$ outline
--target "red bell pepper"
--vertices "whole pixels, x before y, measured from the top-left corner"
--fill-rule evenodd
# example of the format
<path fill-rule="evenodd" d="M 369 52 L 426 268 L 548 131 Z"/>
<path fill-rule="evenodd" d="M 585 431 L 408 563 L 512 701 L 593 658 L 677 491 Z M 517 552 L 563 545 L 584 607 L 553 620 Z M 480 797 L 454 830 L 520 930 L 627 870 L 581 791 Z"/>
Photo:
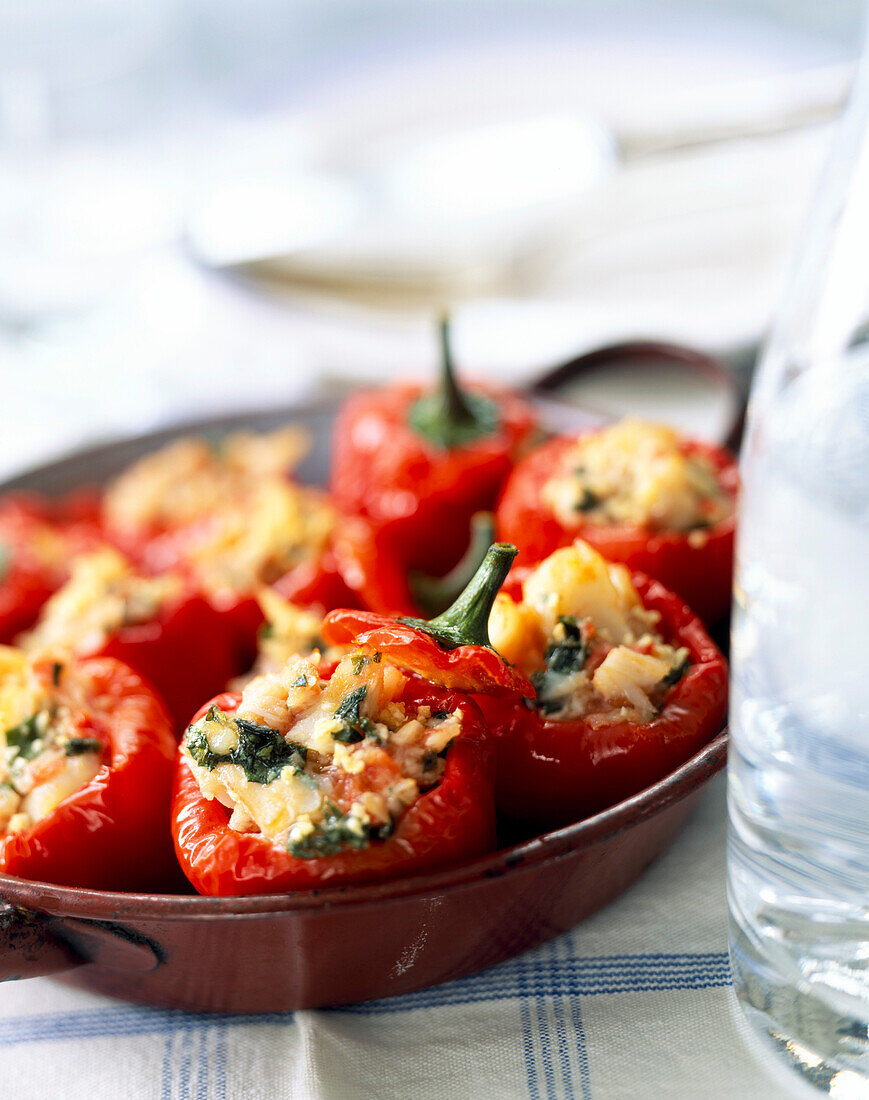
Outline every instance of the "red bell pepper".
<path fill-rule="evenodd" d="M 106 493 L 106 526 L 125 553 L 149 573 L 185 572 L 197 590 L 207 593 L 233 637 L 237 669 L 248 668 L 256 652 L 256 637 L 264 620 L 256 596 L 257 588 L 278 582 L 280 594 L 301 606 L 322 611 L 351 604 L 355 594 L 344 584 L 326 536 L 335 513 L 323 492 L 295 485 L 289 472 L 300 451 L 296 428 L 247 438 L 230 436 L 218 451 L 201 439 L 182 440 L 132 466 Z M 297 494 L 298 517 L 293 517 L 292 498 Z M 275 522 L 285 511 L 289 517 L 286 524 Z M 263 541 L 244 542 L 249 532 Z M 134 504 L 142 498 L 146 506 L 137 511 Z"/>
<path fill-rule="evenodd" d="M 336 505 L 347 513 L 366 517 L 381 532 L 380 541 L 403 570 L 415 569 L 438 577 L 452 568 L 467 549 L 471 517 L 479 511 L 493 508 L 501 486 L 535 430 L 535 416 L 526 402 L 511 393 L 476 386 L 463 392 L 455 382 L 445 323 L 443 327 L 443 377 L 441 389 L 434 393 L 414 384 L 394 385 L 350 397 L 339 413 L 334 431 L 331 489 Z"/>
<path fill-rule="evenodd" d="M 123 623 L 115 627 L 107 625 L 108 632 L 96 632 L 83 627 L 78 637 L 65 632 L 59 637 L 52 631 L 53 603 L 48 604 L 32 635 L 24 640 L 29 649 L 58 645 L 70 649 L 80 658 L 106 657 L 122 661 L 153 686 L 165 703 L 179 735 L 202 701 L 224 687 L 229 679 L 244 670 L 237 662 L 231 635 L 224 615 L 180 577 L 180 587 L 161 600 L 153 616 L 143 621 Z M 145 579 L 131 572 L 129 584 L 145 583 Z M 57 599 L 62 600 L 66 593 L 66 588 L 58 593 Z M 68 583 L 77 584 L 75 577 Z"/>
<path fill-rule="evenodd" d="M 393 878 L 438 868 L 478 857 L 495 847 L 491 746 L 480 712 L 468 697 L 410 680 L 400 701 L 450 712 L 461 705 L 463 714 L 462 733 L 447 750 L 444 773 L 438 785 L 422 793 L 403 815 L 394 831 L 386 840 L 374 841 L 362 850 L 349 850 L 315 858 L 294 857 L 284 846 L 255 833 L 241 833 L 229 828 L 229 811 L 216 800 L 205 799 L 182 750 L 179 755 L 172 814 L 172 825 L 177 858 L 188 879 L 201 894 L 220 896 L 288 892 Z M 233 713 L 241 699 L 239 693 L 219 695 L 212 703 L 226 713 Z M 197 721 L 209 710 L 207 705 L 195 716 Z"/>
<path fill-rule="evenodd" d="M 517 544 L 519 567 L 537 563 L 557 549 L 579 538 L 589 543 L 608 560 L 622 563 L 654 577 L 683 598 L 705 623 L 713 625 L 727 613 L 730 605 L 733 564 L 735 520 L 733 512 L 718 524 L 698 532 L 654 531 L 637 525 L 584 523 L 566 528 L 541 498 L 541 490 L 559 467 L 563 456 L 575 445 L 576 437 L 557 437 L 534 450 L 519 463 L 507 481 L 495 517 L 499 537 Z M 721 491 L 734 502 L 739 482 L 736 461 L 724 448 L 685 439 L 682 453 L 704 457 L 714 469 Z"/>
<path fill-rule="evenodd" d="M 326 549 L 321 555 L 301 563 L 275 582 L 273 586 L 281 596 L 298 606 L 324 614 L 337 607 L 361 606 L 358 593 L 348 585 L 336 548 L 341 526 L 339 521 Z"/>
<path fill-rule="evenodd" d="M 84 786 L 64 799 L 53 810 L 22 831 L 0 835 L 0 868 L 4 873 L 44 882 L 101 890 L 160 891 L 184 888 L 173 853 L 168 821 L 176 742 L 164 706 L 148 686 L 128 667 L 111 659 L 73 661 L 59 672 L 48 661 L 45 674 L 59 680 L 58 691 L 62 691 L 67 676 L 76 679 L 83 702 L 73 710 L 72 727 L 75 737 L 100 742 L 102 758 L 98 771 Z"/>
<path fill-rule="evenodd" d="M 721 730 L 725 719 L 727 695 L 727 665 L 696 615 L 680 599 L 658 582 L 635 572 L 632 581 L 645 607 L 660 614 L 657 630 L 668 645 L 688 648 L 688 667 L 677 683 L 669 688 L 657 715 L 645 726 L 624 720 L 596 727 L 582 718 L 557 721 L 536 707 L 508 697 L 477 697 L 497 741 L 497 806 L 500 813 L 548 827 L 562 826 L 609 807 L 658 781 L 689 758 Z"/>
<path fill-rule="evenodd" d="M 83 649 L 79 657 L 110 657 L 122 661 L 152 685 L 166 704 L 176 731 L 179 735 L 203 701 L 224 686 L 231 677 L 243 670 L 237 659 L 232 637 L 220 612 L 201 595 L 189 591 L 165 605 L 151 622 L 122 626 L 103 644 L 89 651 Z"/>
<path fill-rule="evenodd" d="M 373 612 L 338 609 L 327 615 L 322 625 L 322 637 L 331 645 L 351 644 L 380 652 L 393 663 L 432 683 L 454 690 L 495 694 L 508 693 L 531 696 L 534 690 L 526 677 L 503 660 L 491 646 L 488 633 L 488 620 L 491 609 L 517 551 L 510 544 L 494 544 L 468 586 L 448 610 L 429 622 L 414 618 L 395 619 Z"/>
<path fill-rule="evenodd" d="M 420 612 L 411 590 L 409 572 L 395 554 L 387 532 L 360 515 L 341 518 L 333 536 L 334 559 L 344 584 L 352 594 L 350 599 L 334 604 L 329 608 L 363 608 L 389 615 L 415 615 Z M 283 594 L 282 585 L 279 581 L 276 586 Z"/>
<path fill-rule="evenodd" d="M 278 578 L 263 576 L 256 579 L 255 586 L 272 583 L 282 596 L 301 607 L 325 611 L 337 606 L 357 606 L 359 596 L 345 581 L 334 550 L 335 532 L 322 551 L 307 558 Z M 248 668 L 256 652 L 257 634 L 264 621 L 255 592 L 250 587 L 227 584 L 211 593 L 209 598 L 214 607 L 224 618 L 226 627 L 232 639 L 235 666 L 242 670 Z M 199 572 L 192 558 L 201 540 L 210 538 L 211 522 L 210 518 L 186 526 L 162 531 L 143 543 L 134 558 L 140 561 L 148 571 L 155 573 L 177 570 L 187 573 L 195 586 L 201 587 Z"/>
<path fill-rule="evenodd" d="M 7 496 L 0 504 L 0 643 L 9 644 L 18 633 L 32 626 L 45 602 L 67 579 L 69 562 L 73 555 L 95 547 L 104 541 L 98 518 L 98 500 L 95 494 L 82 492 L 55 501 L 27 494 Z"/>
<path fill-rule="evenodd" d="M 229 826 L 230 812 L 220 801 L 204 797 L 183 745 L 180 749 L 173 810 L 173 828 L 178 859 L 189 879 L 201 893 L 221 895 L 278 892 L 384 879 L 436 868 L 483 854 L 495 844 L 490 737 L 470 692 L 502 691 L 532 693 L 531 684 L 499 658 L 489 646 L 486 626 L 494 598 L 516 552 L 514 547 L 494 546 L 471 586 L 447 613 L 430 623 L 414 620 L 394 621 L 370 612 L 343 610 L 328 615 L 322 632 L 330 644 L 352 643 L 362 657 L 411 673 L 398 697 L 412 716 L 419 705 L 448 714 L 461 708 L 461 731 L 445 750 L 445 769 L 437 785 L 418 794 L 387 839 L 370 841 L 363 849 L 304 857 L 259 832 L 239 832 Z M 240 695 L 226 694 L 213 701 L 219 711 L 232 714 L 239 707 Z M 334 676 L 334 669 L 322 666 L 320 677 Z M 197 715 L 196 722 L 210 713 L 207 705 Z"/>

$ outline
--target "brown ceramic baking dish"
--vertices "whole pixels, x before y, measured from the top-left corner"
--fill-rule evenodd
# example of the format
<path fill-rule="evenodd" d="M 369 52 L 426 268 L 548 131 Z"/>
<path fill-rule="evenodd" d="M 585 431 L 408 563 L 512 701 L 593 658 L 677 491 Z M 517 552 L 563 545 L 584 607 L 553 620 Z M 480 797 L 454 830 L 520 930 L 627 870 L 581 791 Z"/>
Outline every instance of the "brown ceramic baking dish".
<path fill-rule="evenodd" d="M 686 820 L 704 783 L 725 765 L 726 735 L 724 731 L 670 776 L 636 796 L 589 819 L 540 837 L 522 839 L 468 865 L 399 881 L 298 894 L 243 898 L 123 894 L 64 888 L 0 875 L 0 980 L 61 973 L 66 981 L 130 1000 L 167 1007 L 222 1012 L 278 1011 L 354 1002 L 409 992 L 483 969 L 570 928 L 623 892 L 670 843 Z M 328 464 L 329 430 L 336 405 L 332 403 L 200 422 L 85 451 L 7 482 L 0 491 L 28 489 L 51 493 L 106 480 L 142 454 L 192 430 L 212 437 L 240 427 L 267 429 L 293 420 L 309 425 L 315 445 L 298 472 L 303 479 L 322 483 Z M 574 409 L 577 424 L 589 417 Z"/>

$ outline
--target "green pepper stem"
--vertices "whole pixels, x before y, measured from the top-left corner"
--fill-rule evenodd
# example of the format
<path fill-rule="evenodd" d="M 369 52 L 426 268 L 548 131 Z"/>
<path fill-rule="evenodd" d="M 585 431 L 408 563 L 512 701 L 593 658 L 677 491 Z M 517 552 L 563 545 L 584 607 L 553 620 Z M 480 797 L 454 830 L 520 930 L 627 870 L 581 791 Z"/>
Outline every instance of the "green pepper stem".
<path fill-rule="evenodd" d="M 439 333 L 441 349 L 441 373 L 439 386 L 432 391 L 423 394 L 411 405 L 407 422 L 415 432 L 437 446 L 449 450 L 471 443 L 496 431 L 499 420 L 498 406 L 490 399 L 482 394 L 465 392 L 458 383 L 451 349 L 449 316 L 443 313 L 439 321 Z"/>
<path fill-rule="evenodd" d="M 488 620 L 496 597 L 518 552 L 514 545 L 507 543 L 494 543 L 489 548 L 484 559 L 468 585 L 448 609 L 434 619 L 428 621 L 412 618 L 402 618 L 398 620 L 432 636 L 444 650 L 451 650 L 467 644 L 492 648 L 488 630 Z"/>
<path fill-rule="evenodd" d="M 475 415 L 457 381 L 451 347 L 449 314 L 444 312 L 439 319 L 439 332 L 441 351 L 441 378 L 440 383 L 444 414 L 450 420 L 456 424 L 475 422 Z"/>
<path fill-rule="evenodd" d="M 469 545 L 459 562 L 445 575 L 437 577 L 414 571 L 409 573 L 409 582 L 415 603 L 428 614 L 435 615 L 447 608 L 465 589 L 482 563 L 494 539 L 495 527 L 493 514 L 489 512 L 479 512 L 474 514 L 471 520 Z"/>

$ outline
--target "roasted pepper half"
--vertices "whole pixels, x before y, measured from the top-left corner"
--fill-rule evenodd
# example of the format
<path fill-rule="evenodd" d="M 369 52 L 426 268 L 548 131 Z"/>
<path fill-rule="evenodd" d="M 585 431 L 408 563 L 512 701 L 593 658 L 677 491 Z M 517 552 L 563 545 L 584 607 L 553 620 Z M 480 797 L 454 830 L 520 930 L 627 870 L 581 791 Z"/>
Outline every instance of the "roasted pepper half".
<path fill-rule="evenodd" d="M 554 553 L 525 578 L 521 600 L 502 593 L 493 610 L 489 632 L 503 654 L 515 658 L 535 686 L 535 700 L 477 697 L 497 741 L 497 804 L 500 813 L 545 827 L 565 825 L 614 804 L 658 781 L 696 752 L 724 726 L 727 695 L 727 664 L 694 613 L 663 585 L 621 565 L 608 563 L 588 544 L 579 542 Z"/>
<path fill-rule="evenodd" d="M 33 495 L 9 495 L 0 502 L 0 643 L 10 643 L 17 633 L 30 627 L 48 598 L 62 585 L 69 575 L 69 562 L 74 555 L 97 546 L 104 542 L 99 522 L 97 496 L 90 493 L 77 493 L 55 501 Z"/>
<path fill-rule="evenodd" d="M 337 665 L 323 666 L 317 656 L 291 658 L 280 672 L 255 678 L 241 694 L 221 695 L 200 710 L 180 746 L 173 814 L 173 829 L 179 862 L 193 885 L 206 895 L 280 892 L 384 879 L 445 866 L 486 853 L 495 844 L 491 740 L 470 691 L 532 689 L 489 648 L 485 628 L 493 599 L 516 550 L 495 546 L 477 582 L 447 616 L 433 623 L 395 622 L 367 612 L 332 612 L 323 627 L 326 641 L 353 646 Z"/>
<path fill-rule="evenodd" d="M 727 613 L 730 603 L 738 474 L 734 458 L 722 448 L 683 438 L 667 428 L 627 419 L 611 427 L 553 439 L 530 453 L 519 463 L 506 484 L 496 515 L 497 534 L 519 546 L 519 567 L 540 562 L 555 549 L 581 537 L 609 560 L 622 562 L 653 577 L 684 599 L 703 620 L 712 625 Z"/>
<path fill-rule="evenodd" d="M 224 618 L 209 601 L 191 589 L 189 581 L 183 575 L 168 573 L 153 578 L 137 570 L 117 550 L 105 548 L 75 559 L 70 580 L 48 601 L 33 631 L 21 637 L 21 645 L 30 650 L 53 648 L 69 651 L 79 657 L 112 657 L 125 663 L 157 689 L 180 733 L 196 709 L 238 671 L 231 634 Z"/>
<path fill-rule="evenodd" d="M 130 556 L 151 573 L 183 571 L 197 590 L 205 594 L 224 617 L 234 639 L 236 664 L 249 667 L 256 650 L 256 634 L 263 621 L 255 593 L 262 586 L 281 582 L 283 595 L 297 603 L 326 610 L 334 606 L 346 606 L 355 596 L 343 583 L 329 548 L 338 513 L 322 492 L 294 483 L 289 472 L 308 444 L 302 432 L 289 428 L 263 434 L 237 433 L 214 445 L 203 439 L 183 439 L 133 465 L 107 489 L 104 507 L 106 527 Z"/>
<path fill-rule="evenodd" d="M 178 889 L 183 883 L 174 857 L 168 823 L 175 745 L 169 718 L 161 701 L 131 668 L 111 659 L 79 661 L 53 655 L 32 655 L 4 647 L 0 649 L 0 817 L 0 871 L 25 878 L 83 888 L 128 891 L 161 891 Z"/>

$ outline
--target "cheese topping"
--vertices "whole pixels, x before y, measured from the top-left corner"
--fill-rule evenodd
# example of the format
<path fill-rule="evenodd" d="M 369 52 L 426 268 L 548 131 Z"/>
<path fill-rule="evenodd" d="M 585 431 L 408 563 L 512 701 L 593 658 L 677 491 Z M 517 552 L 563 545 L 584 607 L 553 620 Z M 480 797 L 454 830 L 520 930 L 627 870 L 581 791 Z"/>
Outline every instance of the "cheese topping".
<path fill-rule="evenodd" d="M 524 581 L 522 602 L 517 603 L 504 593 L 498 595 L 489 623 L 489 635 L 497 651 L 529 675 L 536 688 L 538 708 L 552 720 L 586 719 L 593 727 L 624 720 L 646 725 L 657 713 L 670 686 L 678 681 L 686 666 L 688 650 L 667 645 L 656 630 L 659 614 L 644 607 L 624 565 L 608 563 L 584 541 L 578 540 L 571 546 L 558 550 L 538 566 Z"/>
<path fill-rule="evenodd" d="M 117 531 L 133 535 L 154 528 L 168 528 L 186 525 L 208 517 L 230 500 L 240 500 L 262 480 L 283 476 L 294 467 L 307 449 L 309 440 L 305 432 L 297 428 L 286 428 L 267 434 L 239 433 L 231 435 L 216 448 L 200 437 L 183 439 L 141 459 L 116 479 L 105 495 L 104 511 L 110 526 Z"/>
<path fill-rule="evenodd" d="M 140 460 L 116 480 L 105 495 L 104 510 L 111 529 L 128 536 L 157 531 L 169 534 L 168 561 L 180 557 L 210 595 L 252 591 L 258 586 L 270 584 L 300 563 L 320 554 L 325 548 L 337 515 L 324 494 L 289 481 L 288 474 L 307 448 L 309 436 L 295 427 L 267 434 L 237 433 L 216 447 L 201 439 L 184 439 Z"/>
<path fill-rule="evenodd" d="M 208 521 L 192 532 L 185 553 L 186 559 L 204 587 L 211 593 L 247 591 L 272 583 L 300 563 L 323 552 L 335 523 L 336 514 L 324 495 L 279 478 L 271 478 L 256 483 L 239 500 L 227 501 L 213 512 Z"/>
<path fill-rule="evenodd" d="M 72 670 L 66 668 L 62 657 L 49 653 L 29 655 L 9 647 L 0 647 L 0 817 L 0 835 L 26 830 L 90 781 L 99 772 L 105 745 L 89 725 L 82 708 L 81 689 Z"/>
<path fill-rule="evenodd" d="M 389 836 L 407 808 L 441 779 L 445 765 L 442 755 L 462 729 L 462 712 L 458 709 L 449 714 L 401 700 L 408 676 L 376 655 L 355 653 L 344 658 L 328 681 L 319 677 L 318 656 L 292 658 L 281 671 L 260 676 L 247 685 L 236 713 L 229 714 L 212 707 L 204 718 L 187 730 L 184 743 L 190 766 L 204 796 L 218 801 L 231 811 L 230 827 L 242 832 L 255 832 L 284 845 L 299 858 L 312 858 L 366 845 Z"/>
<path fill-rule="evenodd" d="M 181 595 L 183 583 L 179 576 L 168 574 L 157 577 L 147 577 L 137 574 L 125 557 L 113 549 L 107 547 L 73 559 L 70 579 L 48 601 L 35 628 L 19 640 L 26 650 L 51 647 L 86 653 L 98 648 L 120 627 L 147 622 L 154 618 L 166 602 Z"/>
<path fill-rule="evenodd" d="M 682 437 L 669 428 L 629 418 L 604 429 L 581 436 L 563 457 L 560 470 L 544 485 L 540 496 L 566 528 L 588 524 L 626 524 L 646 527 L 651 530 L 698 531 L 717 524 L 733 512 L 733 502 L 721 489 L 713 467 L 703 455 L 686 453 Z"/>
<path fill-rule="evenodd" d="M 272 588 L 262 587 L 257 593 L 257 599 L 265 617 L 265 622 L 258 635 L 258 653 L 253 669 L 247 674 L 234 680 L 231 685 L 233 690 L 242 690 L 247 683 L 256 676 L 271 672 L 279 672 L 292 659 L 297 656 L 310 657 L 316 650 L 320 655 L 320 659 L 327 661 L 338 660 L 349 652 L 349 646 L 326 646 L 321 636 L 322 620 L 320 615 L 302 608 L 284 599 Z"/>
<path fill-rule="evenodd" d="M 50 523 L 28 517 L 27 524 L 0 524 L 0 545 L 10 545 L 18 547 L 28 557 L 45 568 L 61 572 L 65 566 L 70 553 L 70 540 Z"/>

